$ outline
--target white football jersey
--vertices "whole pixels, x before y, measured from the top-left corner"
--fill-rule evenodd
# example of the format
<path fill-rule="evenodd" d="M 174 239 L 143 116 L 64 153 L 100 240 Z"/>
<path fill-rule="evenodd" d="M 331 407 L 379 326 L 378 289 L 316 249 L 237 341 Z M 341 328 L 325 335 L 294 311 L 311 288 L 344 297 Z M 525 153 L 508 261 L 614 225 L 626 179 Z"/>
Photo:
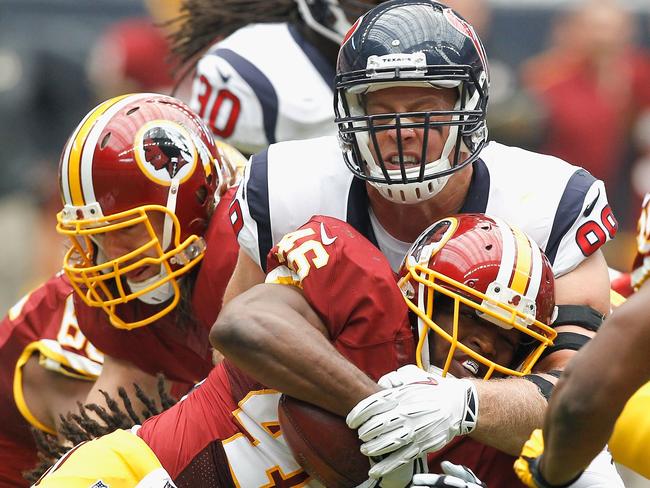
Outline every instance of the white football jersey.
<path fill-rule="evenodd" d="M 476 162 L 468 194 L 461 213 L 484 213 L 501 218 L 529 234 L 546 253 L 557 277 L 567 273 L 616 234 L 617 225 L 608 203 L 604 185 L 585 170 L 557 158 L 490 142 Z M 313 215 L 320 214 L 335 217 L 348 222 L 384 252 L 395 244 L 384 239 L 370 218 L 365 183 L 354 177 L 347 168 L 335 137 L 323 137 L 317 139 L 279 143 L 254 156 L 247 168 L 236 198 L 231 206 L 231 217 L 241 248 L 264 269 L 268 252 L 283 236 L 303 224 Z M 399 266 L 401 259 L 389 259 L 394 270 Z M 410 243 L 403 243 L 406 252 Z"/>
<path fill-rule="evenodd" d="M 333 105 L 334 67 L 316 48 L 302 37 L 295 26 L 285 23 L 252 24 L 240 29 L 211 47 L 198 63 L 189 106 L 202 117 L 218 139 L 224 140 L 244 153 L 254 153 L 262 150 L 270 144 L 281 141 L 311 138 L 335 133 Z"/>

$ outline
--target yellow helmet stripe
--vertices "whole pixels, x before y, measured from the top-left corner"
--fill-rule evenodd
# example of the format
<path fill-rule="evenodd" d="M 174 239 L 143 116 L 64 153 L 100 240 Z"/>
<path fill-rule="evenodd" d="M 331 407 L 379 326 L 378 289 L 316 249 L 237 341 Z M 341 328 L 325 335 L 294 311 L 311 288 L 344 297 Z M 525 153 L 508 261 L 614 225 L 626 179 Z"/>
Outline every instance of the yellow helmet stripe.
<path fill-rule="evenodd" d="M 67 179 L 69 187 L 69 192 L 71 200 L 71 204 L 75 206 L 81 206 L 85 204 L 83 194 L 81 176 L 81 158 L 87 137 L 96 122 L 109 108 L 130 95 L 127 94 L 113 98 L 104 102 L 91 111 L 86 118 L 82 121 L 69 145 L 69 154 L 63 163 L 67 168 Z"/>
<path fill-rule="evenodd" d="M 532 250 L 531 245 L 526 235 L 521 231 L 515 227 L 511 227 L 515 238 L 516 254 L 515 265 L 510 287 L 515 291 L 523 295 L 525 294 L 529 284 L 532 273 Z"/>

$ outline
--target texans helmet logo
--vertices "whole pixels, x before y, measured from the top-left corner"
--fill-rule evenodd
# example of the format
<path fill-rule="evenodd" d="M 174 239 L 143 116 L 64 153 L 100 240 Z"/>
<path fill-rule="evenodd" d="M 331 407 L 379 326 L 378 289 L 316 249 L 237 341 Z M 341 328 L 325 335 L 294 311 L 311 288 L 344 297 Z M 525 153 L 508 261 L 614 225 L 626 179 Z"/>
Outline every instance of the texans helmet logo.
<path fill-rule="evenodd" d="M 456 30 L 470 39 L 479 55 L 481 62 L 487 75 L 488 72 L 488 67 L 487 56 L 482 44 L 473 27 L 460 17 L 450 8 L 445 8 L 443 12 L 445 18 L 451 26 L 453 26 Z"/>

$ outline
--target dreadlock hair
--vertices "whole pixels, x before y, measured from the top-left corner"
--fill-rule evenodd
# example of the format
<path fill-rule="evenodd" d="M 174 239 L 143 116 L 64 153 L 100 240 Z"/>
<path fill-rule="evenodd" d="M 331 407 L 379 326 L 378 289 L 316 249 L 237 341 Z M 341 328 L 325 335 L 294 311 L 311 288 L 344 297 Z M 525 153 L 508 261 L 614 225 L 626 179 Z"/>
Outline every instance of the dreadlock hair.
<path fill-rule="evenodd" d="M 300 18 L 297 5 L 295 0 L 184 0 L 181 7 L 179 16 L 167 22 L 164 26 L 171 27 L 174 33 L 169 36 L 172 46 L 172 52 L 179 60 L 181 66 L 187 64 L 216 40 L 226 37 L 239 28 L 252 23 L 295 22 Z"/>
<path fill-rule="evenodd" d="M 176 400 L 169 396 L 165 389 L 165 377 L 159 373 L 157 386 L 158 394 L 162 409 L 158 408 L 154 399 L 150 397 L 135 383 L 133 384 L 137 398 L 145 407 L 140 414 L 136 413 L 129 395 L 123 387 L 118 388 L 118 394 L 122 402 L 122 406 L 105 391 L 99 390 L 105 399 L 108 409 L 94 403 L 84 405 L 77 401 L 79 413 L 69 412 L 66 416 L 60 415 L 59 437 L 44 432 L 32 427 L 32 433 L 37 447 L 38 465 L 33 469 L 23 473 L 23 477 L 28 481 L 33 484 L 64 454 L 73 446 L 108 434 L 118 429 L 129 429 L 135 425 L 141 424 L 147 419 L 163 412 L 175 404 Z M 101 419 L 102 423 L 87 415 L 89 411 L 94 413 Z"/>

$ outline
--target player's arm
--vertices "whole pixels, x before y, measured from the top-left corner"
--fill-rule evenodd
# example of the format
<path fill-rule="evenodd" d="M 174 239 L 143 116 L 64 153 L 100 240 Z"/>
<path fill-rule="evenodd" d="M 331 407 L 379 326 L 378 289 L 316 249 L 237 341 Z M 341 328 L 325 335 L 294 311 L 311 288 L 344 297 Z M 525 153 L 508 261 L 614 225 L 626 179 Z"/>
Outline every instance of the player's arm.
<path fill-rule="evenodd" d="M 77 412 L 77 402 L 84 401 L 93 385 L 91 381 L 74 378 L 47 369 L 40 365 L 38 353 L 31 355 L 22 368 L 22 392 L 26 406 L 32 416 L 41 424 L 52 427 L 57 430 L 60 423 L 60 415 L 65 415 L 71 411 Z"/>
<path fill-rule="evenodd" d="M 106 355 L 104 361 L 103 368 L 101 373 L 90 390 L 84 404 L 94 403 L 107 408 L 106 401 L 102 391 L 107 393 L 113 398 L 119 398 L 118 388 L 124 387 L 131 398 L 134 399 L 134 407 L 135 411 L 142 411 L 146 406 L 136 399 L 136 391 L 133 385 L 137 384 L 146 395 L 151 398 L 158 398 L 157 378 L 146 373 L 136 367 L 130 362 L 117 359 L 113 357 Z M 160 411 L 159 403 L 158 407 Z"/>
<path fill-rule="evenodd" d="M 265 274 L 257 263 L 251 259 L 245 251 L 240 249 L 237 262 L 235 268 L 225 291 L 223 301 L 225 305 L 237 296 L 256 285 L 264 282 Z"/>
<path fill-rule="evenodd" d="M 603 316 L 608 315 L 610 310 L 610 282 L 607 264 L 601 251 L 597 250 L 594 254 L 585 259 L 578 267 L 555 281 L 555 295 L 556 305 L 579 305 L 591 308 Z M 562 348 L 554 352 L 539 362 L 536 369 L 542 371 L 562 370 L 578 351 L 572 348 Z M 583 345 L 596 333 L 585 326 L 567 324 L 557 326 L 558 337 L 555 342 L 563 343 L 565 338 L 573 338 L 574 343 L 580 339 L 575 336 L 570 336 L 565 334 L 577 334 L 583 336 Z"/>
<path fill-rule="evenodd" d="M 647 360 L 647 351 L 650 346 L 650 321 L 646 313 L 648 300 L 650 296 L 650 286 L 646 285 L 607 319 L 595 338 L 567 367 L 550 402 L 544 428 L 544 445 L 532 438 L 527 445 L 527 458 L 521 458 L 518 462 L 524 469 L 518 470 L 520 475 L 534 472 L 536 476 L 551 485 L 561 485 L 575 478 L 603 448 L 611 434 L 616 420 L 629 397 L 645 382 L 650 378 L 650 364 Z"/>
<path fill-rule="evenodd" d="M 580 471 L 602 447 L 610 437 L 616 421 L 627 401 L 637 389 L 650 379 L 650 363 L 647 359 L 647 352 L 650 345 L 650 321 L 647 314 L 647 304 L 650 297 L 650 286 L 646 282 L 647 273 L 642 271 L 650 248 L 648 244 L 650 235 L 647 214 L 648 197 L 639 222 L 638 254 L 635 264 L 635 285 L 642 285 L 639 291 L 634 294 L 609 317 L 595 338 L 585 350 L 570 363 L 558 385 L 556 395 L 551 403 L 544 427 L 547 452 L 541 460 L 542 473 L 551 483 L 569 477 Z M 561 438 L 571 432 L 571 439 Z"/>
<path fill-rule="evenodd" d="M 344 416 L 362 399 L 379 390 L 379 386 L 340 354 L 330 343 L 327 330 L 297 287 L 265 283 L 256 286 L 235 298 L 224 307 L 211 332 L 210 339 L 213 346 L 221 351 L 227 358 L 241 369 L 266 385 L 299 399 L 310 402 L 334 413 Z"/>
<path fill-rule="evenodd" d="M 481 442 L 513 455 L 517 455 L 532 431 L 542 425 L 547 406 L 547 399 L 558 380 L 559 372 L 563 370 L 568 361 L 576 355 L 577 351 L 593 337 L 594 332 L 583 326 L 569 324 L 557 326 L 558 336 L 554 350 L 536 365 L 534 377 L 525 378 L 509 378 L 504 380 L 474 381 L 480 398 L 478 423 L 471 436 Z M 604 315 L 609 311 L 609 280 L 606 263 L 600 251 L 596 251 L 593 255 L 586 259 L 575 269 L 566 275 L 556 280 L 555 286 L 556 304 L 584 305 Z"/>

